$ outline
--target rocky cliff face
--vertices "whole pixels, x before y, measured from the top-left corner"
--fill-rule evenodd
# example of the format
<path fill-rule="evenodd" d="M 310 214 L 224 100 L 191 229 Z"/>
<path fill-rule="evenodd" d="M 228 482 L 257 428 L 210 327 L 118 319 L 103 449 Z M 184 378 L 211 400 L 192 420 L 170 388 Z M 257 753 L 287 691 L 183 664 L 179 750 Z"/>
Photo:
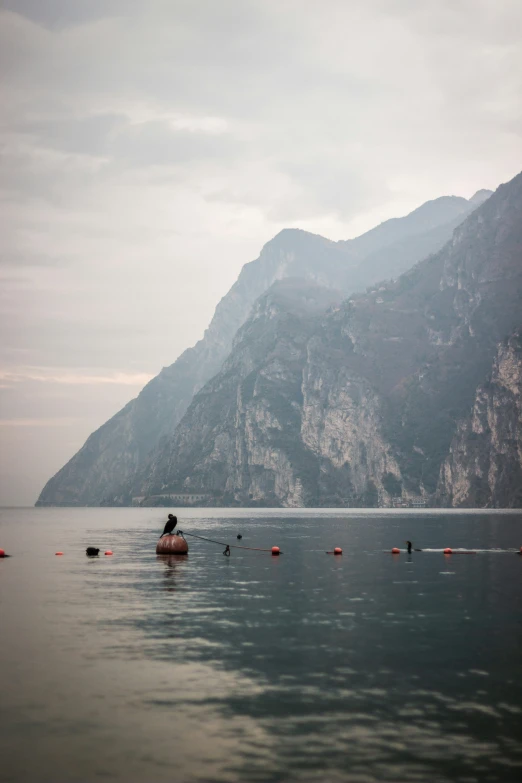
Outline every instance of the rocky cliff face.
<path fill-rule="evenodd" d="M 490 376 L 477 390 L 470 415 L 458 425 L 457 432 L 451 444 L 449 455 L 442 466 L 438 491 L 441 504 L 459 507 L 522 507 L 522 329 L 519 329 L 499 345 Z"/>
<path fill-rule="evenodd" d="M 519 323 L 522 298 L 522 174 L 500 189 L 456 230 L 451 243 L 398 279 L 351 298 L 321 317 L 309 318 L 273 299 L 274 290 L 264 296 L 241 331 L 232 352 L 221 372 L 197 394 L 175 433 L 152 457 L 139 494 L 197 491 L 207 493 L 212 503 L 264 503 L 272 505 L 388 505 L 394 495 L 435 497 L 439 472 L 455 432 L 455 423 L 471 406 L 476 390 L 490 368 L 498 342 Z"/>
<path fill-rule="evenodd" d="M 148 453 L 164 438 L 172 435 L 195 393 L 218 372 L 231 349 L 234 335 L 247 318 L 255 300 L 277 280 L 294 276 L 348 292 L 370 285 L 381 277 L 397 274 L 425 255 L 438 249 L 451 235 L 453 228 L 490 193 L 486 192 L 469 201 L 454 197 L 445 197 L 428 203 L 404 218 L 389 221 L 355 240 L 335 243 L 321 237 L 297 230 L 285 230 L 265 245 L 258 259 L 244 266 L 237 281 L 218 305 L 213 319 L 202 340 L 182 354 L 174 364 L 166 368 L 144 388 L 140 395 L 90 436 L 84 446 L 44 487 L 36 505 L 82 505 L 119 504 L 127 502 L 126 488 L 146 462 Z"/>

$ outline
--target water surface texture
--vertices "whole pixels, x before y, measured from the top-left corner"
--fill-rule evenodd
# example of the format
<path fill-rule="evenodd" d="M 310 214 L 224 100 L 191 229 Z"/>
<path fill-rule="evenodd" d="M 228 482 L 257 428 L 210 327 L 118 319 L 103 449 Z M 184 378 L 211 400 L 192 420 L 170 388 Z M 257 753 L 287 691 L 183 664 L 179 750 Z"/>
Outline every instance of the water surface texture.
<path fill-rule="evenodd" d="M 522 514 L 363 513 L 192 509 L 180 514 L 182 530 L 250 547 L 281 547 L 283 556 L 237 549 L 225 558 L 220 546 L 189 538 L 190 551 L 187 559 L 156 557 L 155 544 L 169 510 L 159 509 L 5 509 L 0 512 L 0 546 L 14 556 L 0 561 L 0 780 L 18 783 L 96 781 L 242 781 L 458 782 L 515 781 L 522 777 L 522 558 L 513 553 L 522 545 Z M 439 551 L 389 554 L 392 545 L 404 548 L 407 537 L 418 547 Z M 477 554 L 444 556 L 440 550 L 447 547 L 481 550 Z M 93 561 L 84 555 L 86 545 L 100 547 L 102 555 Z M 324 554 L 335 546 L 344 548 L 342 558 Z M 114 557 L 102 556 L 109 547 Z"/>

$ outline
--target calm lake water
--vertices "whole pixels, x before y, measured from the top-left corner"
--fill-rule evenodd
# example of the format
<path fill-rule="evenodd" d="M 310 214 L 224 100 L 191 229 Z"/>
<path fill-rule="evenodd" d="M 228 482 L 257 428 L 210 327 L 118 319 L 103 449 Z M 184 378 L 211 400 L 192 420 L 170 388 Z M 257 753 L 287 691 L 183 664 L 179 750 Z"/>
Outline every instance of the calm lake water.
<path fill-rule="evenodd" d="M 253 781 L 458 782 L 515 781 L 522 778 L 522 558 L 512 553 L 522 545 L 522 514 L 348 513 L 344 511 L 243 511 L 198 509 L 179 511 L 183 530 L 223 541 L 256 547 L 281 546 L 280 556 L 237 549 L 226 559 L 220 546 L 189 538 L 190 554 L 184 559 L 156 557 L 154 547 L 169 510 L 157 509 L 5 509 L 0 512 L 0 546 L 13 556 L 0 562 L 0 781 L 129 781 L 248 782 Z M 386 552 L 411 537 L 416 547 L 435 550 L 392 556 Z M 444 556 L 440 550 L 446 546 L 485 550 L 469 556 Z M 86 558 L 86 545 L 113 549 L 113 557 Z M 335 546 L 344 548 L 342 558 L 324 554 Z"/>

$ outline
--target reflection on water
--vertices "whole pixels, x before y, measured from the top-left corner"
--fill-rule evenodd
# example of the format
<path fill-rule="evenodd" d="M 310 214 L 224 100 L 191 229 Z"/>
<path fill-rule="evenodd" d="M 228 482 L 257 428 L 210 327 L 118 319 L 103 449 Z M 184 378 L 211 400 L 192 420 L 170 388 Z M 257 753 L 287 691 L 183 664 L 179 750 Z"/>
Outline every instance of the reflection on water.
<path fill-rule="evenodd" d="M 179 583 L 179 578 L 181 574 L 181 569 L 183 568 L 183 564 L 187 562 L 187 555 L 157 555 L 157 560 L 159 563 L 163 563 L 165 569 L 164 572 L 164 589 L 168 592 L 175 592 L 176 588 Z"/>
<path fill-rule="evenodd" d="M 0 544 L 14 556 L 0 564 L 1 781 L 88 781 L 100 778 L 125 781 L 343 781 L 371 783 L 378 781 L 515 781 L 522 771 L 521 599 L 522 559 L 511 554 L 522 542 L 522 516 L 367 515 L 358 517 L 304 515 L 284 518 L 266 511 L 244 518 L 198 518 L 195 510 L 183 517 L 184 529 L 232 543 L 241 531 L 245 547 L 281 547 L 285 554 L 276 559 L 265 553 L 234 549 L 230 558 L 222 557 L 222 547 L 191 539 L 189 556 L 156 556 L 155 542 L 163 526 L 162 514 L 151 510 L 38 510 L 1 512 Z M 439 550 L 446 546 L 483 549 L 477 556 L 446 558 L 438 551 L 390 556 L 388 550 L 410 538 L 421 548 Z M 87 545 L 114 550 L 114 557 L 85 558 Z M 27 547 L 23 532 L 29 524 L 43 531 Z M 341 558 L 324 554 L 335 546 L 343 546 Z M 65 552 L 63 559 L 53 557 L 58 548 Z"/>

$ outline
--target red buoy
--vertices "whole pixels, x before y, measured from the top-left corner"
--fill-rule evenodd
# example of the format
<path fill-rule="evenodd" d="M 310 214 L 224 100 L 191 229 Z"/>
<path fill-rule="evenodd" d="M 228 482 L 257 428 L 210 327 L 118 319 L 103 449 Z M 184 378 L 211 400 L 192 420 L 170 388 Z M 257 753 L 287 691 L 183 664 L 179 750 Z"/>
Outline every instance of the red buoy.
<path fill-rule="evenodd" d="M 443 552 L 446 555 L 451 555 L 453 553 L 451 548 L 448 547 L 444 549 Z"/>
<path fill-rule="evenodd" d="M 158 540 L 156 548 L 156 554 L 177 555 L 184 555 L 188 554 L 188 545 L 185 539 L 181 536 L 174 534 L 170 534 L 163 536 Z"/>
<path fill-rule="evenodd" d="M 280 553 L 280 548 L 277 546 L 273 546 L 271 550 L 272 556 L 278 556 Z"/>
<path fill-rule="evenodd" d="M 338 547 L 335 547 L 334 550 L 334 555 L 342 555 L 342 548 Z"/>
<path fill-rule="evenodd" d="M 61 551 L 59 551 L 55 553 L 55 555 L 60 556 L 64 555 L 63 554 L 63 552 Z"/>
<path fill-rule="evenodd" d="M 400 549 L 396 547 L 393 547 L 391 551 L 392 554 L 400 554 Z"/>
<path fill-rule="evenodd" d="M 108 550 L 103 554 L 108 555 L 113 555 L 113 552 L 110 550 Z"/>
<path fill-rule="evenodd" d="M 0 550 L 0 558 L 6 557 L 5 556 L 5 550 L 1 549 Z"/>

